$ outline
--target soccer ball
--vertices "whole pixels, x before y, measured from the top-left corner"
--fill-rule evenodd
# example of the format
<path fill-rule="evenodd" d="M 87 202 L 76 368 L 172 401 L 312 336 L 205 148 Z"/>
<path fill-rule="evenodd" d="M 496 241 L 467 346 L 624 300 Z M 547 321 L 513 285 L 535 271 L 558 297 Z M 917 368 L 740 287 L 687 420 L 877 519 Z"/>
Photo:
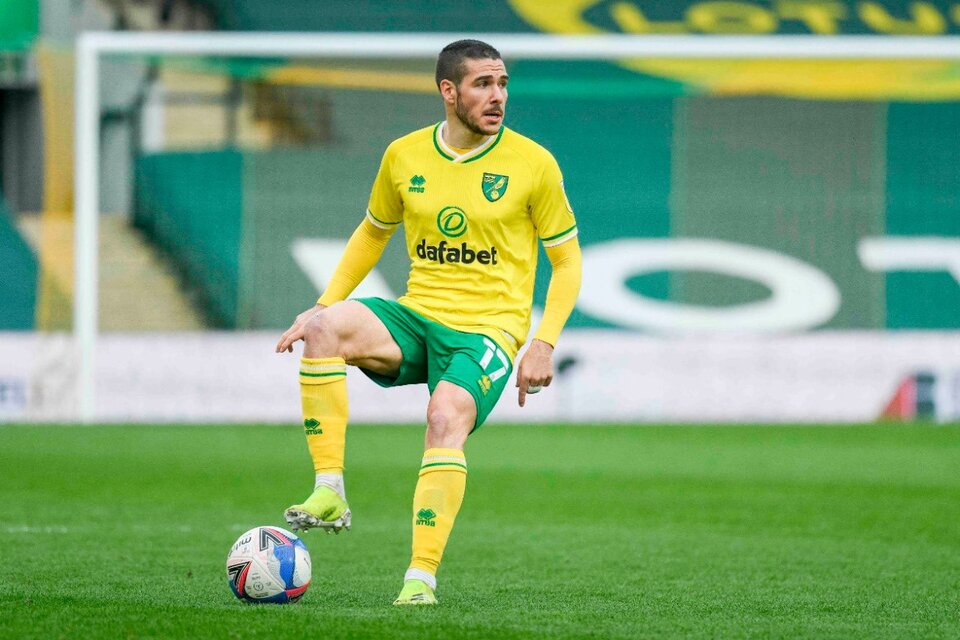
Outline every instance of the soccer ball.
<path fill-rule="evenodd" d="M 298 601 L 306 591 L 311 581 L 311 558 L 302 540 L 294 534 L 282 528 L 269 526 L 258 526 L 242 534 L 230 549 L 226 562 L 227 579 L 234 595 L 242 601 L 256 603 L 290 603 Z"/>

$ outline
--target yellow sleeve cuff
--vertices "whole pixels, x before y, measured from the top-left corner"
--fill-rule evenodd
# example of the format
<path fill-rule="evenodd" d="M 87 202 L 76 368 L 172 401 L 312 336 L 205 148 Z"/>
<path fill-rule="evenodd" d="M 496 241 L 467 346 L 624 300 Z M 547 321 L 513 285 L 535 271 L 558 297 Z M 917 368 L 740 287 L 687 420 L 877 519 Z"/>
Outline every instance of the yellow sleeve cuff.
<path fill-rule="evenodd" d="M 318 304 L 329 306 L 347 298 L 372 269 L 381 256 L 395 228 L 381 229 L 365 218 L 357 228 L 349 240 L 341 258 L 323 293 L 318 300 Z"/>
<path fill-rule="evenodd" d="M 545 247 L 545 251 L 552 266 L 552 271 L 542 320 L 533 338 L 555 346 L 562 330 L 575 305 L 581 284 L 582 274 L 582 255 L 577 238 L 573 237 L 557 245 Z"/>

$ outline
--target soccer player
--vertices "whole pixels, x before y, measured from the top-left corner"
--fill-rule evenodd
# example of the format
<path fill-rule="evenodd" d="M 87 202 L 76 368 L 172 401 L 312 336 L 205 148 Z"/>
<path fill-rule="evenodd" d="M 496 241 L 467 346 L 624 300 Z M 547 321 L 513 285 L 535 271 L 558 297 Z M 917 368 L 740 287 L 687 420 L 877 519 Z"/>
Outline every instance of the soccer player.
<path fill-rule="evenodd" d="M 346 364 L 354 365 L 383 387 L 427 383 L 430 394 L 426 415 L 425 450 L 414 495 L 412 558 L 395 604 L 435 604 L 436 572 L 464 496 L 467 471 L 464 446 L 468 436 L 484 422 L 505 388 L 517 352 L 528 336 L 539 239 L 553 268 L 542 320 L 520 363 L 516 379 L 519 405 L 553 379 L 553 348 L 575 303 L 581 280 L 581 257 L 574 214 L 565 195 L 559 166 L 547 150 L 503 125 L 509 77 L 498 50 L 477 40 L 461 40 L 444 47 L 437 60 L 436 79 L 445 110 L 445 120 L 397 139 L 387 147 L 375 180 L 365 217 L 348 242 L 343 255 L 317 305 L 301 313 L 279 341 L 276 352 L 292 351 L 294 341 L 305 340 L 299 375 L 305 432 L 316 473 L 315 490 L 305 502 L 288 507 L 284 516 L 293 529 L 323 528 L 335 532 L 350 528 L 351 516 L 343 484 L 345 435 L 348 416 Z M 411 264 L 406 294 L 396 301 L 374 298 L 346 299 L 379 259 L 392 234 L 402 223 Z"/>

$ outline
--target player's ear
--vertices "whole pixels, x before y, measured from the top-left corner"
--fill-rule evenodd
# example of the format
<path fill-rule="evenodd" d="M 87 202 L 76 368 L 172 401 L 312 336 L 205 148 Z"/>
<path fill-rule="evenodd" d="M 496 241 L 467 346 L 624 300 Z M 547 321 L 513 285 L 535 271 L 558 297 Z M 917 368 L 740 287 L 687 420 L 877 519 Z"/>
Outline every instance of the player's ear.
<path fill-rule="evenodd" d="M 443 98 L 445 103 L 453 105 L 456 101 L 457 90 L 455 85 L 450 79 L 443 79 L 440 83 L 439 88 L 441 95 Z"/>

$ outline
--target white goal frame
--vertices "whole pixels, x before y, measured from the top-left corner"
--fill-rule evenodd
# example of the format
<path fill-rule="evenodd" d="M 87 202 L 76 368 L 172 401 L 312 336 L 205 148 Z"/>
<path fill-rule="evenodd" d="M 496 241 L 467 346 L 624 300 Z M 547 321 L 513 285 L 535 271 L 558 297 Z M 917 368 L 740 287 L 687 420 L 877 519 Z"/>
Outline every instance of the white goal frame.
<path fill-rule="evenodd" d="M 562 36 L 538 34 L 388 33 L 273 33 L 195 32 L 175 33 L 89 32 L 81 34 L 76 41 L 75 184 L 75 276 L 73 326 L 77 365 L 77 416 L 82 423 L 95 420 L 95 371 L 98 324 L 98 244 L 100 157 L 100 65 L 103 54 L 210 56 L 362 58 L 398 57 L 433 59 L 445 44 L 467 36 L 493 43 L 508 58 L 567 60 L 604 60 L 641 57 L 662 58 L 876 59 L 960 59 L 960 36 L 917 37 L 851 36 L 648 36 L 612 35 Z"/>

